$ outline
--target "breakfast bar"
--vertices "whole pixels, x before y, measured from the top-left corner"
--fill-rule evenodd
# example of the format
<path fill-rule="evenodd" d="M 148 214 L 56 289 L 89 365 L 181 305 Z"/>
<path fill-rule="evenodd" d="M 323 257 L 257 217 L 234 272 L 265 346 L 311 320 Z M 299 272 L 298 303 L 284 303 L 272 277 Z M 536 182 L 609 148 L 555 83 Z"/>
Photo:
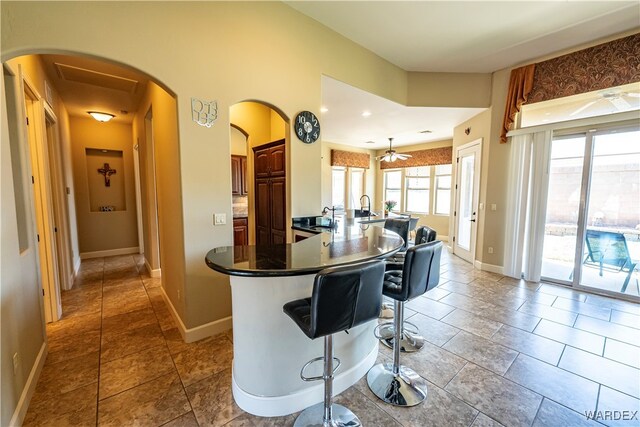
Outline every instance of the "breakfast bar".
<path fill-rule="evenodd" d="M 321 382 L 305 382 L 300 377 L 300 370 L 306 362 L 323 354 L 322 340 L 309 340 L 283 312 L 282 305 L 293 300 L 311 297 L 315 274 L 326 268 L 388 257 L 402 248 L 403 240 L 398 235 L 383 228 L 358 223 L 329 229 L 295 243 L 264 246 L 228 246 L 213 249 L 206 254 L 206 264 L 214 270 L 229 275 L 232 293 L 233 337 L 234 356 L 232 379 L 233 396 L 238 406 L 247 412 L 260 416 L 279 416 L 293 413 L 323 401 L 323 386 Z M 378 351 L 378 342 L 373 333 L 376 322 L 372 321 L 335 336 L 334 342 L 335 354 L 343 362 L 335 375 L 334 388 L 336 395 L 354 384 L 374 365 Z M 320 363 L 315 374 L 320 373 Z"/>

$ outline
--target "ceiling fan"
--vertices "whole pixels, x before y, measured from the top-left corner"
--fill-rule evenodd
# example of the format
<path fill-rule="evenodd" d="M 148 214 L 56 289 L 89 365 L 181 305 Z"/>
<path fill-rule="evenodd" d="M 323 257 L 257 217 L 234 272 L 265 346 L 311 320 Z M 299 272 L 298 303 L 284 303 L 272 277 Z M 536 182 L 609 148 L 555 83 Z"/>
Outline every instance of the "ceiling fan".
<path fill-rule="evenodd" d="M 384 155 L 376 157 L 377 160 L 387 162 L 394 162 L 397 160 L 405 160 L 413 156 L 406 154 L 396 153 L 396 151 L 392 149 L 392 144 L 393 138 L 389 138 L 389 149 L 385 151 Z"/>
<path fill-rule="evenodd" d="M 592 100 L 581 106 L 568 115 L 571 117 L 577 115 L 595 104 L 603 101 L 607 101 L 613 105 L 617 111 L 626 111 L 632 109 L 633 105 L 631 104 L 637 104 L 636 99 L 640 98 L 640 92 L 606 92 L 601 94 L 598 99 Z"/>

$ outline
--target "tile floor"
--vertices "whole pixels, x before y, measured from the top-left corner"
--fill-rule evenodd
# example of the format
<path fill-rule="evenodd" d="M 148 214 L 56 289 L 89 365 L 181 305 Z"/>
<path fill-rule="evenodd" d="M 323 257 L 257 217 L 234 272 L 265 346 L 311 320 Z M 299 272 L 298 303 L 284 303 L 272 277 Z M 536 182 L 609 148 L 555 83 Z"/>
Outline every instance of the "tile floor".
<path fill-rule="evenodd" d="M 574 426 L 601 425 L 584 417 L 585 411 L 597 411 L 601 424 L 640 426 L 636 411 L 640 410 L 640 305 L 584 293 L 548 284 L 530 283 L 472 269 L 469 264 L 444 253 L 440 286 L 406 305 L 408 314 L 428 341 L 420 352 L 402 355 L 402 361 L 429 381 L 428 401 L 413 408 L 398 408 L 381 403 L 370 392 L 364 379 L 334 399 L 357 413 L 366 426 Z M 49 353 L 23 425 L 28 426 L 104 426 L 291 426 L 295 416 L 266 419 L 247 415 L 234 404 L 230 388 L 232 337 L 230 332 L 190 344 L 183 343 L 161 294 L 159 280 L 145 276 L 139 256 L 121 256 L 84 261 L 73 290 L 63 292 L 64 319 L 48 326 Z M 381 345 L 379 360 L 389 360 L 392 352 Z M 635 420 L 605 420 L 603 416 L 628 418 L 635 413 Z"/>

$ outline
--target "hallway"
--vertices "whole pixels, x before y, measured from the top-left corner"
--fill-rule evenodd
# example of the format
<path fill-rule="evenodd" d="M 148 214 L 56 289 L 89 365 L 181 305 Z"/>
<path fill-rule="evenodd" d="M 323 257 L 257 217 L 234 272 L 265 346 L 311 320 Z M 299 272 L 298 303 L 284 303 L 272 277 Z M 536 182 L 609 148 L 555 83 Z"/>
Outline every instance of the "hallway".
<path fill-rule="evenodd" d="M 369 390 L 364 379 L 334 399 L 353 410 L 367 426 L 539 426 L 577 426 L 602 425 L 584 417 L 585 411 L 619 411 L 629 416 L 640 408 L 640 305 L 579 292 L 558 286 L 520 281 L 476 269 L 445 251 L 443 255 L 440 286 L 407 304 L 406 314 L 420 329 L 426 340 L 424 348 L 417 353 L 403 354 L 401 360 L 429 381 L 427 402 L 411 408 L 395 408 L 378 401 Z M 159 279 L 150 279 L 144 272 L 142 258 L 136 255 L 83 261 L 74 289 L 63 293 L 64 319 L 48 327 L 49 354 L 23 425 L 27 426 L 269 426 L 291 426 L 295 417 L 259 418 L 245 413 L 234 404 L 231 389 L 232 336 L 230 332 L 187 345 L 183 342 L 161 294 Z M 637 425 L 637 420 L 615 421 L 597 419 L 605 425 Z M 392 352 L 381 345 L 378 359 L 388 361 Z"/>

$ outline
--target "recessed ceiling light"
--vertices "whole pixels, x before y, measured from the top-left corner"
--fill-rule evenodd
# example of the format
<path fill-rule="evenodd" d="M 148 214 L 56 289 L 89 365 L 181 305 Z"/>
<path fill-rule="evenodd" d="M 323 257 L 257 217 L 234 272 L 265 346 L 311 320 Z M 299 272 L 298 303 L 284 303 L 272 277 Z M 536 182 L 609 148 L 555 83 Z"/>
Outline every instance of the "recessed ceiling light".
<path fill-rule="evenodd" d="M 424 130 L 422 131 L 418 132 L 420 133 L 432 133 L 432 131 L 430 130 Z"/>
<path fill-rule="evenodd" d="M 362 115 L 363 117 L 367 117 L 371 116 L 372 113 L 369 111 L 363 111 Z"/>
<path fill-rule="evenodd" d="M 322 112 L 320 113 L 324 113 L 328 112 L 328 108 L 326 107 L 321 107 L 320 111 Z"/>

